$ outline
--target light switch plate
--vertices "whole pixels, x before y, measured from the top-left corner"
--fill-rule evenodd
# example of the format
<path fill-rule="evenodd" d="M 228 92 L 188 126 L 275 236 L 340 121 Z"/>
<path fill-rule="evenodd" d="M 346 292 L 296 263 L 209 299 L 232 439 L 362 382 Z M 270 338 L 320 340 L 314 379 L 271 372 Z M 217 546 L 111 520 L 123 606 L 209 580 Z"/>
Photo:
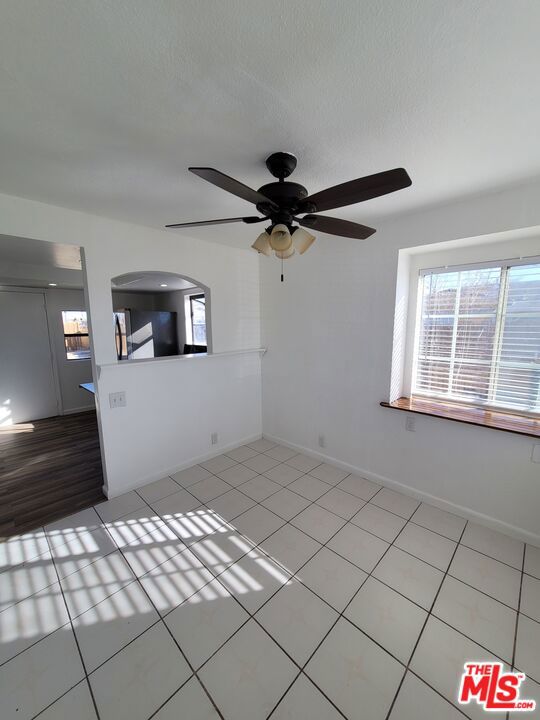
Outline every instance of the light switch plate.
<path fill-rule="evenodd" d="M 540 443 L 534 443 L 533 448 L 531 456 L 531 461 L 535 463 L 540 463 Z"/>
<path fill-rule="evenodd" d="M 126 395 L 125 391 L 118 391 L 120 392 L 109 393 L 109 400 L 110 408 L 114 409 L 120 407 L 126 407 Z"/>

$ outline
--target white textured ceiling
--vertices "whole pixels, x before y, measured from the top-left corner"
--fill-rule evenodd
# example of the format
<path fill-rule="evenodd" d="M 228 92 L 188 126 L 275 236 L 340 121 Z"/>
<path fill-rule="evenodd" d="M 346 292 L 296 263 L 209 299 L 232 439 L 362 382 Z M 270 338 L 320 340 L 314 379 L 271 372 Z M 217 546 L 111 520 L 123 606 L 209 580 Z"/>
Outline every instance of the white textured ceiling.
<path fill-rule="evenodd" d="M 48 2 L 43 0 L 2 0 L 0 31 L 0 191 L 156 227 L 175 222 L 251 214 L 254 207 L 211 186 L 186 171 L 189 165 L 213 166 L 257 188 L 271 179 L 262 162 L 271 151 L 288 150 L 300 158 L 293 178 L 313 192 L 348 179 L 398 166 L 405 166 L 413 179 L 412 189 L 332 213 L 361 222 L 517 182 L 540 174 L 539 126 L 540 4 L 537 0 L 394 0 L 387 1 L 327 0 L 137 0 Z M 244 224 L 174 232 L 242 246 L 250 244 L 255 231 Z"/>

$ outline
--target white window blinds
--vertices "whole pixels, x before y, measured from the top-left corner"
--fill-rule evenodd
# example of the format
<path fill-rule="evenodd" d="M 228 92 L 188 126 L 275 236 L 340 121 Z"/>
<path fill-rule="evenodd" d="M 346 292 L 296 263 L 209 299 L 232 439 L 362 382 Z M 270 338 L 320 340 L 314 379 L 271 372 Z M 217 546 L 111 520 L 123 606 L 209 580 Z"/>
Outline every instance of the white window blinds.
<path fill-rule="evenodd" d="M 540 413 L 540 261 L 534 262 L 504 263 L 423 271 L 421 275 L 419 328 L 417 332 L 413 382 L 413 393 L 481 405 L 489 405 L 527 413 Z"/>

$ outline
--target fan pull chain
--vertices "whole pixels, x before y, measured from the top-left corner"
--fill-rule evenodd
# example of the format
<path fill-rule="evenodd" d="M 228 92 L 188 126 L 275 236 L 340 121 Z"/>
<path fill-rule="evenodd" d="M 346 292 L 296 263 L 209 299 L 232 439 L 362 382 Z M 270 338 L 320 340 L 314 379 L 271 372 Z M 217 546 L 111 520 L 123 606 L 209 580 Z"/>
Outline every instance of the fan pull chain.
<path fill-rule="evenodd" d="M 283 257 L 281 257 L 281 282 L 285 281 L 284 280 L 283 267 Z"/>

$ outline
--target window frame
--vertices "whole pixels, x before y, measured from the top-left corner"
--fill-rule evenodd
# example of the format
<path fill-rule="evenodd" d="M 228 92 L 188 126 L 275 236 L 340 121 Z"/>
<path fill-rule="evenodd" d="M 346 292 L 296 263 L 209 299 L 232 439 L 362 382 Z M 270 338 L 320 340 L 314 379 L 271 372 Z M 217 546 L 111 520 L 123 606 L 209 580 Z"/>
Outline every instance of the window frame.
<path fill-rule="evenodd" d="M 203 292 L 199 292 L 189 295 L 190 321 L 192 345 L 195 346 L 204 347 L 208 348 L 208 337 L 206 331 L 207 326 L 206 319 L 206 294 Z M 193 300 L 199 300 L 204 297 L 205 304 L 205 327 L 206 341 L 205 345 L 200 345 L 199 343 L 195 343 L 194 340 L 195 336 L 193 319 L 194 315 L 193 308 Z"/>
<path fill-rule="evenodd" d="M 64 360 L 67 362 L 87 361 L 91 360 L 91 356 L 90 339 L 89 342 L 89 349 L 88 347 L 89 356 L 82 358 L 68 358 L 68 351 L 66 347 L 65 339 L 72 337 L 90 337 L 89 332 L 81 333 L 82 332 L 74 333 L 66 333 L 64 330 L 64 320 L 63 313 L 84 313 L 86 316 L 86 321 L 88 324 L 88 314 L 87 310 L 70 310 L 62 309 L 61 312 L 62 329 L 64 349 Z"/>
<path fill-rule="evenodd" d="M 419 269 L 418 274 L 415 325 L 414 330 L 411 384 L 411 398 L 415 397 L 475 408 L 481 408 L 518 416 L 536 419 L 540 418 L 540 413 L 523 409 L 512 408 L 493 402 L 503 347 L 501 341 L 504 325 L 503 320 L 505 313 L 508 294 L 508 283 L 507 278 L 509 268 L 519 266 L 540 264 L 540 255 L 489 261 L 483 261 L 453 265 L 446 265 Z M 490 370 L 490 376 L 486 401 L 454 397 L 445 394 L 433 392 L 427 392 L 417 388 L 418 362 L 419 349 L 422 327 L 423 284 L 426 276 L 439 273 L 446 273 L 488 268 L 501 268 L 497 308 L 495 318 L 495 330 L 492 356 L 489 364 Z M 450 369 L 455 361 L 455 342 L 453 338 L 450 360 Z M 455 336 L 457 328 L 457 320 L 453 329 Z M 456 306 L 458 306 L 459 298 L 459 292 L 456 299 Z M 476 362 L 478 366 L 488 363 Z"/>

